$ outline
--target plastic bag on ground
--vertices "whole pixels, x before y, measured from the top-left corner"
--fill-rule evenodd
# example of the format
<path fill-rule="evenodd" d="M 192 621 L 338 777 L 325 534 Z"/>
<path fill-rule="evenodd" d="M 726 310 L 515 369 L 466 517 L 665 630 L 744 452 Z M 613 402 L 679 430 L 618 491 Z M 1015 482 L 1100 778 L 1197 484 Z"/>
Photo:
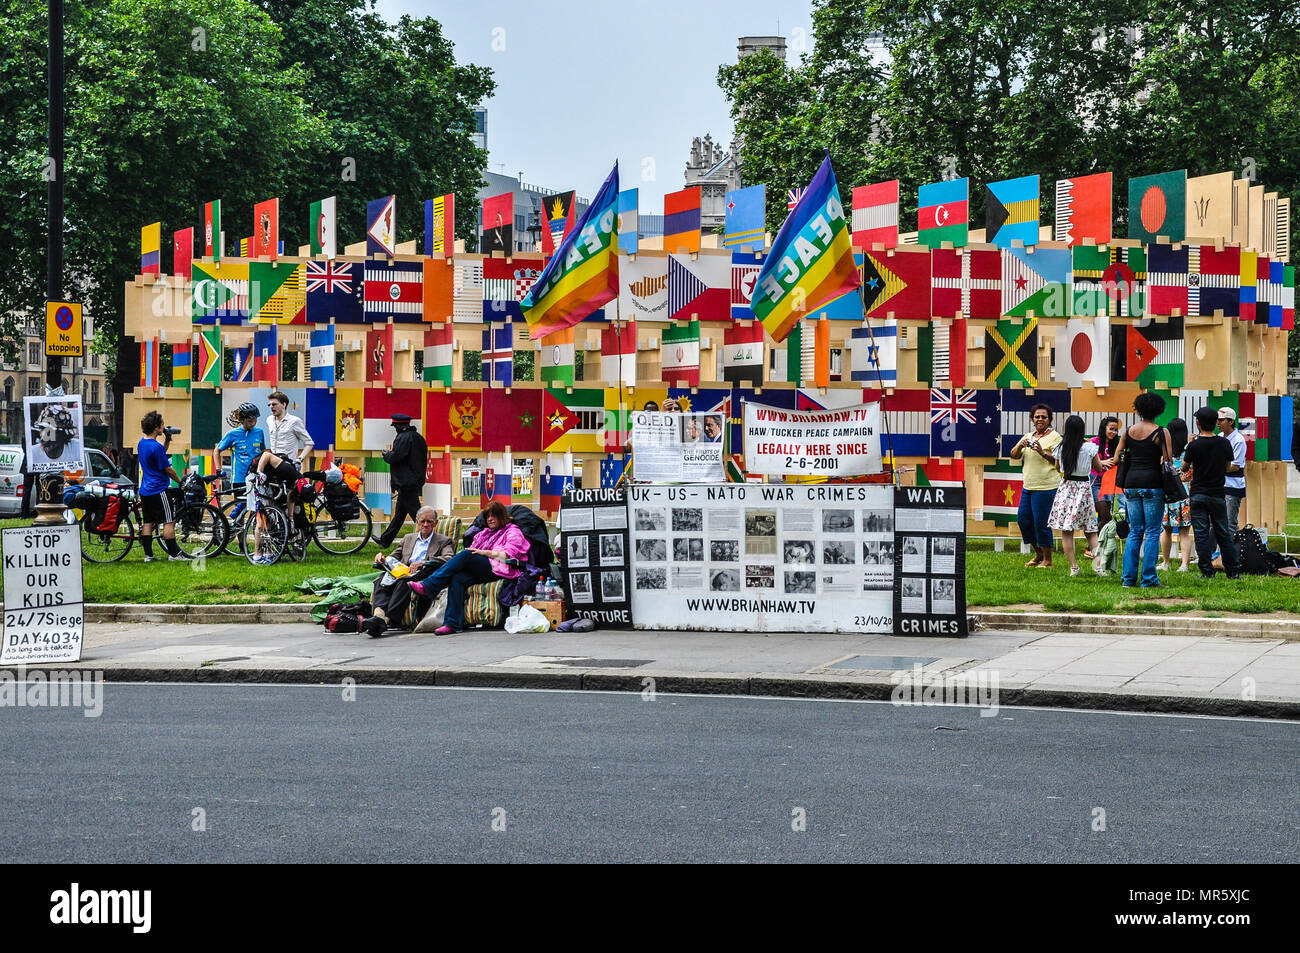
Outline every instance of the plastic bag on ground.
<path fill-rule="evenodd" d="M 540 611 L 528 603 L 521 606 L 518 614 L 507 619 L 505 623 L 505 630 L 512 634 L 550 632 L 550 620 Z"/>

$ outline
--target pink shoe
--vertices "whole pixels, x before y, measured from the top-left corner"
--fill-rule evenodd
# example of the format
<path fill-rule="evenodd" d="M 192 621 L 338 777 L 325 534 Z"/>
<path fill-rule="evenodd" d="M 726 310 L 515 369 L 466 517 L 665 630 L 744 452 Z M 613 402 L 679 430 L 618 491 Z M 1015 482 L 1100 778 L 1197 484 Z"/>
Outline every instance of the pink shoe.
<path fill-rule="evenodd" d="M 421 580 L 416 582 L 411 582 L 408 584 L 411 591 L 416 594 L 423 597 L 426 593 L 425 592 L 424 584 Z"/>
<path fill-rule="evenodd" d="M 435 631 L 435 635 L 444 635 L 453 634 L 459 631 L 459 630 L 451 628 L 450 626 L 444 625 L 439 627 Z"/>

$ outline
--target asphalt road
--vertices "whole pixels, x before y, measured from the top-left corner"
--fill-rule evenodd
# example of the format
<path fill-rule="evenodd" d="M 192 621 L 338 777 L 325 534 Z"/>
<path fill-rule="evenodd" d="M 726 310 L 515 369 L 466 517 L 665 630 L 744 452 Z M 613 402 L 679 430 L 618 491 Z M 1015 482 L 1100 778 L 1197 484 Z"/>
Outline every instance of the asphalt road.
<path fill-rule="evenodd" d="M 102 717 L 89 719 L 73 709 L 0 708 L 0 854 L 6 862 L 570 861 L 1293 862 L 1300 860 L 1300 821 L 1293 809 L 1300 723 L 1007 709 L 988 719 L 972 709 L 752 698 L 621 694 L 360 687 L 350 702 L 338 686 L 106 685 Z M 807 829 L 794 830 L 801 809 Z M 195 831 L 197 808 L 206 830 Z"/>

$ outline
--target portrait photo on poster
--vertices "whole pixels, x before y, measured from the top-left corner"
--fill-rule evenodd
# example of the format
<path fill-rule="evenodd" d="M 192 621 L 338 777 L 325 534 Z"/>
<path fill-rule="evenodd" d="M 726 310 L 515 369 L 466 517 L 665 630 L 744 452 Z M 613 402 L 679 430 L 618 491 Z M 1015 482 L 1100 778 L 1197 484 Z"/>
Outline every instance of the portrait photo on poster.
<path fill-rule="evenodd" d="M 84 467 L 84 443 L 81 399 L 77 396 L 24 397 L 25 445 L 28 472 L 35 473 L 80 470 Z"/>
<path fill-rule="evenodd" d="M 702 562 L 704 558 L 704 537 L 680 537 L 673 540 L 673 558 L 675 562 Z"/>
<path fill-rule="evenodd" d="M 635 527 L 638 532 L 660 532 L 665 531 L 667 527 L 666 514 L 664 508 L 636 508 L 635 513 Z"/>
<path fill-rule="evenodd" d="M 728 592 L 741 590 L 739 569 L 713 569 L 710 574 L 709 589 L 716 592 L 721 591 Z"/>
<path fill-rule="evenodd" d="M 587 567 L 589 563 L 588 537 L 584 535 L 572 535 L 567 538 L 567 567 Z"/>
<path fill-rule="evenodd" d="M 587 572 L 569 574 L 570 589 L 574 602 L 578 604 L 591 604 L 594 600 L 592 589 L 591 573 Z"/>
<path fill-rule="evenodd" d="M 601 566 L 621 565 L 624 561 L 624 537 L 620 534 L 600 534 L 600 562 Z"/>
<path fill-rule="evenodd" d="M 601 579 L 601 592 L 602 600 L 607 603 L 626 601 L 626 596 L 623 571 L 603 571 L 600 573 Z"/>

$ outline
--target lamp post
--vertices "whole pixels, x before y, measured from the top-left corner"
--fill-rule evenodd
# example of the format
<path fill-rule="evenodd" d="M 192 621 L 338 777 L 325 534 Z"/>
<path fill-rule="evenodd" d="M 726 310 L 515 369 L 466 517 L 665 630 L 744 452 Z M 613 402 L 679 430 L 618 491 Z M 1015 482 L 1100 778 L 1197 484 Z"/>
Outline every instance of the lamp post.
<path fill-rule="evenodd" d="M 64 15 L 63 0 L 48 0 L 48 155 L 52 169 L 48 178 L 47 257 L 47 300 L 59 301 L 63 293 L 64 153 Z M 36 525 L 63 523 L 63 508 L 61 502 L 62 475 L 56 472 L 42 475 L 38 481 Z M 63 370 L 61 356 L 46 354 L 46 393 L 61 393 Z"/>

